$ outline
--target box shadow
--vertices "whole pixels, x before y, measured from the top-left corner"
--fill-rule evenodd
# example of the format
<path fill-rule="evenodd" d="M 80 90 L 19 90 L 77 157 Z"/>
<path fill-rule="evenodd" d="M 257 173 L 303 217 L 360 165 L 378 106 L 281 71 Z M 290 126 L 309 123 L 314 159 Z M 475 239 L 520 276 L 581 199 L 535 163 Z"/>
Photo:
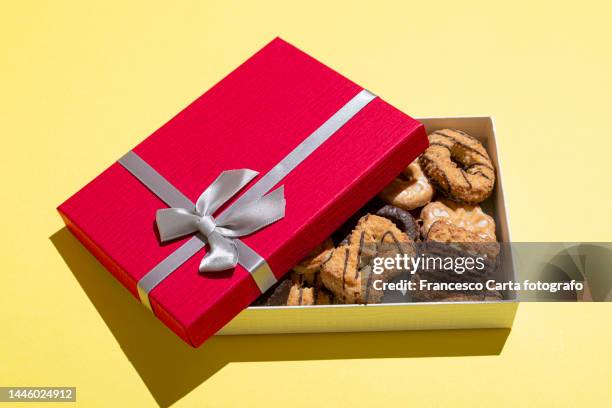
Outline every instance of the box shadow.
<path fill-rule="evenodd" d="M 212 338 L 199 348 L 195 349 L 186 344 L 160 322 L 132 296 L 125 290 L 66 228 L 62 228 L 49 238 L 83 289 L 160 407 L 168 407 L 232 362 L 286 361 L 385 358 L 443 357 L 458 356 L 499 355 L 511 330 L 499 329 L 449 330 L 351 333 L 282 334 L 274 335 L 218 336 Z"/>

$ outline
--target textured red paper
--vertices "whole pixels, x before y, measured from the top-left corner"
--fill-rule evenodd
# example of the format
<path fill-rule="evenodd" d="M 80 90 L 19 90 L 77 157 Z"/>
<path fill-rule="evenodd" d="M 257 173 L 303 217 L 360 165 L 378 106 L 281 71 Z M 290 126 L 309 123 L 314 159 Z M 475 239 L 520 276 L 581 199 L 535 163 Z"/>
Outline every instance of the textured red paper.
<path fill-rule="evenodd" d="M 275 39 L 136 147 L 134 151 L 193 201 L 224 169 L 251 168 L 264 174 L 363 88 L 357 85 L 280 39 Z M 266 259 L 277 277 L 281 276 L 383 187 L 427 146 L 427 138 L 421 124 L 378 98 L 369 104 L 283 180 L 287 205 L 284 219 L 242 240 Z M 158 263 L 182 244 L 184 240 L 162 245 L 158 240 L 154 223 L 156 210 L 166 205 L 121 166 L 115 163 L 58 208 L 69 228 L 136 297 L 136 282 Z M 246 270 L 240 268 L 218 274 L 199 275 L 198 268 L 204 250 L 186 262 L 150 293 L 151 304 L 156 315 L 183 339 L 194 346 L 201 344 L 259 296 L 259 290 Z"/>

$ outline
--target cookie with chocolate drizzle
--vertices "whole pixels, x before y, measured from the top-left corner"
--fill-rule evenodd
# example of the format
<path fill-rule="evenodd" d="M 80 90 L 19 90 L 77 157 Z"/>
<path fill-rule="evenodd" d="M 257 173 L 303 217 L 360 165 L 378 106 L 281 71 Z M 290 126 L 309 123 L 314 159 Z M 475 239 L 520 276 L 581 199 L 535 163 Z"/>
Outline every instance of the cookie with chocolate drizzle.
<path fill-rule="evenodd" d="M 326 262 L 330 258 L 334 248 L 333 241 L 329 238 L 320 244 L 311 251 L 308 256 L 303 259 L 293 268 L 294 273 L 310 275 L 319 272 L 321 265 Z"/>
<path fill-rule="evenodd" d="M 424 172 L 437 189 L 451 199 L 460 202 L 471 204 L 480 203 L 491 195 L 495 181 L 495 170 L 491 160 L 485 148 L 478 140 L 464 132 L 453 129 L 444 129 L 435 131 L 429 135 L 429 146 L 420 157 L 419 162 Z"/>
<path fill-rule="evenodd" d="M 434 194 L 434 190 L 430 182 L 423 172 L 418 159 L 414 161 L 378 194 L 384 201 L 395 206 L 408 210 L 412 210 L 425 205 L 430 202 Z"/>
<path fill-rule="evenodd" d="M 321 268 L 321 279 L 325 287 L 332 292 L 341 303 L 377 303 L 383 294 L 371 288 L 371 282 L 374 278 L 389 281 L 398 274 L 393 271 L 387 271 L 381 275 L 372 276 L 371 263 L 375 256 L 391 256 L 391 252 L 404 253 L 412 241 L 406 234 L 399 230 L 393 222 L 386 218 L 371 214 L 367 214 L 360 219 L 347 240 L 336 248 L 331 257 Z"/>
<path fill-rule="evenodd" d="M 416 220 L 414 218 L 409 212 L 392 205 L 385 205 L 376 212 L 376 215 L 384 217 L 392 221 L 399 229 L 407 234 L 412 241 L 418 241 L 420 234 L 419 227 Z"/>
<path fill-rule="evenodd" d="M 310 274 L 301 274 L 294 271 L 280 281 L 272 288 L 253 303 L 253 306 L 294 306 L 325 305 L 334 304 L 335 300 L 333 294 L 327 290 L 322 283 L 318 272 Z"/>
<path fill-rule="evenodd" d="M 320 305 L 328 305 L 334 303 L 334 299 L 332 294 L 322 287 L 316 286 L 309 287 L 295 282 L 290 289 L 286 303 L 287 306 L 297 306 Z"/>

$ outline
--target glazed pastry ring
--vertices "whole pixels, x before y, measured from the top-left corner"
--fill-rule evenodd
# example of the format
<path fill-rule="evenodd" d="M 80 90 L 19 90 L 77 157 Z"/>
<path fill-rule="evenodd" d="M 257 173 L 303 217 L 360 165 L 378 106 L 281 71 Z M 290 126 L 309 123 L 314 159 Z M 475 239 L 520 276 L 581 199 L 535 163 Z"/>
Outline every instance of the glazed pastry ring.
<path fill-rule="evenodd" d="M 440 191 L 453 200 L 470 204 L 476 204 L 482 202 L 491 195 L 495 181 L 495 170 L 490 158 L 483 145 L 476 139 L 462 131 L 449 129 L 437 130 L 428 136 L 430 145 L 420 158 L 420 164 L 428 178 L 437 186 Z"/>

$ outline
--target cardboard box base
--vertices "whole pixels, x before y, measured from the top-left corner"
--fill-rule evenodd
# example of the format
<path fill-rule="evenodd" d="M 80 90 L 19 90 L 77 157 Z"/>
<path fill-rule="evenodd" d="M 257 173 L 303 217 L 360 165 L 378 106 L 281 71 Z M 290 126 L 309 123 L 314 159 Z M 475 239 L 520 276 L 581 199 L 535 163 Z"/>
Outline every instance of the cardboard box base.
<path fill-rule="evenodd" d="M 334 332 L 353 332 L 376 331 L 499 328 L 511 328 L 518 305 L 515 293 L 508 293 L 504 301 L 495 301 L 415 303 L 367 305 L 357 305 L 250 307 L 242 312 L 222 329 L 218 334 L 223 335 L 287 333 Z M 462 130 L 479 139 L 485 146 L 497 170 L 496 188 L 492 196 L 481 205 L 485 211 L 494 217 L 497 227 L 496 234 L 500 242 L 511 242 L 502 183 L 502 171 L 496 145 L 494 124 L 491 117 L 451 117 L 418 119 L 425 125 L 428 133 L 445 128 L 454 128 Z M 515 279 L 516 275 L 511 262 L 509 270 L 505 271 L 505 280 Z"/>
<path fill-rule="evenodd" d="M 380 305 L 347 305 L 296 307 L 250 308 L 244 311 L 216 334 L 221 335 L 289 333 L 384 331 L 495 328 L 511 328 L 519 302 L 503 301 L 501 302 L 482 302 L 420 303 Z"/>

